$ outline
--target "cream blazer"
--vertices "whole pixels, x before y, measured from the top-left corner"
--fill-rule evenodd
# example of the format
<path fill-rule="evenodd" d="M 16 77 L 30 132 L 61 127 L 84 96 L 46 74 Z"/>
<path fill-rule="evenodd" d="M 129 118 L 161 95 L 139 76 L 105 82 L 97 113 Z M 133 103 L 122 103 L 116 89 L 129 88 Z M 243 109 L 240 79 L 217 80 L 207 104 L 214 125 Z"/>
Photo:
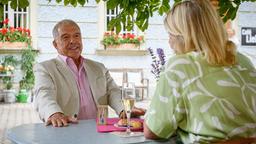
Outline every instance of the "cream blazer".
<path fill-rule="evenodd" d="M 35 99 L 34 103 L 36 109 L 39 113 L 40 118 L 45 122 L 53 113 L 60 112 L 64 113 L 65 115 L 72 116 L 79 113 L 79 93 L 75 79 L 71 71 L 67 65 L 58 57 L 41 63 L 36 64 L 34 68 L 35 80 L 35 84 L 34 89 Z M 116 112 L 118 114 L 123 110 L 123 106 L 121 102 L 121 94 L 120 90 L 110 75 L 108 71 L 103 64 L 88 59 L 87 58 L 83 64 L 86 71 L 92 94 L 96 105 L 110 105 Z"/>

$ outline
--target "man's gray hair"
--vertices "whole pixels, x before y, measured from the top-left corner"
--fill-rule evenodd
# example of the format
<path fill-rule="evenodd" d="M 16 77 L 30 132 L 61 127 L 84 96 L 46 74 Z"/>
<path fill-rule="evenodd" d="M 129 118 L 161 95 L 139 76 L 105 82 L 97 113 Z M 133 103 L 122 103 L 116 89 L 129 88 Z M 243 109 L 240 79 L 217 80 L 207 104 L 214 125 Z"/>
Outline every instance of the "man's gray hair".
<path fill-rule="evenodd" d="M 80 28 L 77 23 L 72 20 L 68 19 L 64 19 L 64 20 L 59 21 L 54 27 L 52 31 L 53 37 L 54 39 L 58 37 L 59 35 L 58 31 L 59 27 L 61 27 L 63 25 L 72 25 L 76 26 L 79 30 L 80 32 Z"/>

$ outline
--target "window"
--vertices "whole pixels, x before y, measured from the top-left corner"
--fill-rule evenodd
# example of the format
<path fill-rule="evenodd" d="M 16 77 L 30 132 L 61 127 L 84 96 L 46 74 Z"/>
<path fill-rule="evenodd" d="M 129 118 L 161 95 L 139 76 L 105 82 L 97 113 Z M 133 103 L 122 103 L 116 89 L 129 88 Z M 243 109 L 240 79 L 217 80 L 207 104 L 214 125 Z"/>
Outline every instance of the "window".
<path fill-rule="evenodd" d="M 24 8 L 16 8 L 15 10 L 11 8 L 10 3 L 6 5 L 4 5 L 4 19 L 9 19 L 9 24 L 15 28 L 20 27 L 25 28 L 29 28 L 29 9 L 28 7 Z"/>
<path fill-rule="evenodd" d="M 107 9 L 106 16 L 106 20 L 105 24 L 106 24 L 105 26 L 107 31 L 113 31 L 116 29 L 109 29 L 107 26 L 109 22 L 119 14 L 120 10 L 120 9 L 118 6 L 117 8 L 113 9 L 115 10 Z M 130 31 L 126 31 L 128 30 L 122 25 L 122 28 L 120 33 L 122 34 L 133 33 L 131 34 L 136 34 L 136 28 Z"/>

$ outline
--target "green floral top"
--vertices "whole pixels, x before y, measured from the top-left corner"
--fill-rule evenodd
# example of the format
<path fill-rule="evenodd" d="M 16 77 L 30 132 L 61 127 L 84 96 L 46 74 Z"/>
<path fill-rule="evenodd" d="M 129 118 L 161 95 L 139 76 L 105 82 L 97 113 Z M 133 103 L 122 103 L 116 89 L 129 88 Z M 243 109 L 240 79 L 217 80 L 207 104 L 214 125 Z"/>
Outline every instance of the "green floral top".
<path fill-rule="evenodd" d="M 151 131 L 161 138 L 168 138 L 175 133 L 179 135 L 184 143 L 205 143 L 222 139 L 228 139 L 234 137 L 243 137 L 256 136 L 256 71 L 249 59 L 239 53 L 237 55 L 239 65 L 228 67 L 217 67 L 209 66 L 205 60 L 199 54 L 192 52 L 187 54 L 175 56 L 169 60 L 165 68 L 160 77 L 155 94 L 151 102 L 150 107 L 146 115 L 145 121 Z"/>

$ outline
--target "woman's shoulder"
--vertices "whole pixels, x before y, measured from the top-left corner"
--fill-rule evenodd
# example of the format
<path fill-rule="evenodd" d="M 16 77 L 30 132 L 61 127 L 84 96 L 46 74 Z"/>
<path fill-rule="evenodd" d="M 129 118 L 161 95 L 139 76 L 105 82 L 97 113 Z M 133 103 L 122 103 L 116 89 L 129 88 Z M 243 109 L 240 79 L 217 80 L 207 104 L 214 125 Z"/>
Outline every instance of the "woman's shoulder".
<path fill-rule="evenodd" d="M 167 67 L 170 66 L 178 66 L 193 67 L 193 64 L 202 60 L 202 56 L 198 53 L 194 52 L 189 52 L 191 53 L 183 54 L 175 55 L 169 58 L 169 60 L 167 62 Z"/>
<path fill-rule="evenodd" d="M 237 54 L 237 60 L 239 65 L 243 67 L 245 67 L 251 69 L 255 69 L 254 65 L 253 64 L 249 58 L 243 54 L 239 52 Z"/>

